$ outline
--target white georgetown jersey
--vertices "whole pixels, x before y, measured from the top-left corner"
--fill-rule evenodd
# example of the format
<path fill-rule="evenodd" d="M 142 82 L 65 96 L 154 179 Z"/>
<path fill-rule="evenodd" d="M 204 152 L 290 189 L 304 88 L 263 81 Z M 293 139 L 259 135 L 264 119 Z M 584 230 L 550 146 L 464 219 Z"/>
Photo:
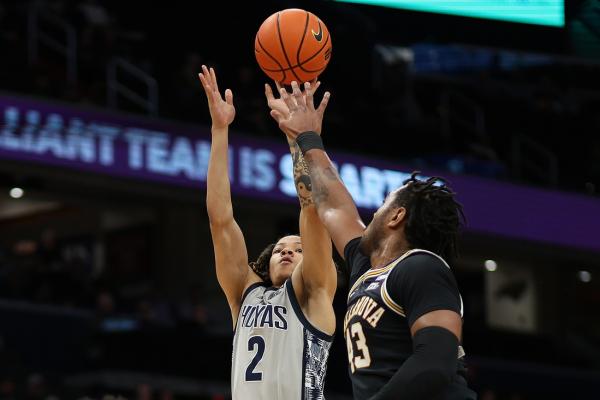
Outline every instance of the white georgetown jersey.
<path fill-rule="evenodd" d="M 324 399 L 323 391 L 328 356 L 333 337 L 313 327 L 303 314 L 294 292 L 290 278 L 279 288 L 269 287 L 261 283 L 253 284 L 244 293 L 233 340 L 232 381 L 232 400 L 317 400 Z"/>

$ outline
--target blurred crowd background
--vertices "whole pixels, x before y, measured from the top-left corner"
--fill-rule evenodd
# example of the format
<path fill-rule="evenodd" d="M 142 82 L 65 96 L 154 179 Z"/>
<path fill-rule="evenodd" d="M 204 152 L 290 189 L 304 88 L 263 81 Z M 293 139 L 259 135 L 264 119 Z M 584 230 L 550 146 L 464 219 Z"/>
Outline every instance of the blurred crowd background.
<path fill-rule="evenodd" d="M 282 135 L 268 114 L 263 86 L 268 80 L 253 59 L 254 36 L 263 20 L 275 11 L 295 7 L 310 10 L 325 22 L 332 34 L 333 58 L 320 79 L 332 96 L 323 125 L 326 148 L 447 176 L 463 176 L 522 187 L 534 194 L 514 201 L 540 214 L 549 236 L 564 236 L 554 221 L 581 201 L 600 209 L 600 0 L 565 1 L 565 25 L 557 27 L 418 12 L 333 1 L 193 2 L 186 1 L 2 0 L 0 4 L 0 96 L 117 114 L 124 123 L 171 123 L 205 135 L 211 123 L 198 74 L 203 63 L 216 68 L 221 86 L 233 89 L 237 115 L 232 128 L 239 137 L 284 145 Z M 129 398 L 138 400 L 228 399 L 232 335 L 228 308 L 216 281 L 203 189 L 116 177 L 0 156 L 0 400 Z M 513 235 L 496 235 L 466 230 L 459 260 L 453 266 L 465 303 L 464 339 L 469 361 L 470 382 L 482 400 L 509 400 L 594 397 L 600 387 L 600 245 L 600 233 L 581 229 L 581 241 L 592 246 L 559 245 Z M 297 204 L 236 194 L 233 204 L 252 258 L 280 235 L 297 231 Z M 350 399 L 343 335 L 337 332 L 326 383 L 327 399 Z M 575 199 L 551 211 L 536 202 L 535 191 Z M 343 315 L 346 289 L 342 271 L 335 307 Z M 510 215 L 512 211 L 489 207 L 491 228 L 496 215 Z M 598 221 L 598 215 L 582 215 L 572 226 Z"/>

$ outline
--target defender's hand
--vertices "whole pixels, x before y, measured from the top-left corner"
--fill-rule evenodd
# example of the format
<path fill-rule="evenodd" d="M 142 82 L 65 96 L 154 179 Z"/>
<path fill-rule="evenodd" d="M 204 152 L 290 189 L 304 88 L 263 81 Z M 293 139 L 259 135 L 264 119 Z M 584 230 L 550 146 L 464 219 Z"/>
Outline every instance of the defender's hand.
<path fill-rule="evenodd" d="M 202 73 L 198 74 L 201 81 L 208 100 L 209 109 L 212 121 L 212 129 L 220 129 L 227 128 L 231 123 L 235 116 L 235 108 L 233 105 L 233 94 L 230 89 L 226 89 L 225 94 L 225 101 L 219 92 L 216 75 L 212 66 L 209 71 L 206 66 L 202 64 Z"/>
<path fill-rule="evenodd" d="M 305 89 L 303 93 L 297 83 L 298 82 L 292 81 L 292 94 L 288 93 L 285 88 L 278 87 L 281 97 L 280 99 L 275 99 L 269 87 L 265 87 L 268 103 L 271 109 L 271 115 L 277 122 L 281 130 L 290 138 L 294 140 L 301 133 L 307 131 L 314 131 L 320 134 L 322 126 L 322 119 L 330 97 L 330 93 L 326 91 L 318 108 L 314 109 L 314 94 L 320 85 L 320 81 L 313 85 L 309 82 L 304 84 Z"/>
<path fill-rule="evenodd" d="M 270 110 L 276 110 L 287 119 L 289 116 L 289 110 L 286 104 L 281 97 L 277 98 L 274 95 L 271 87 L 269 84 L 265 84 L 265 95 L 267 100 L 267 104 Z M 316 93 L 322 82 L 315 80 L 311 82 L 311 85 L 314 85 L 313 94 Z M 276 88 L 279 94 L 282 89 L 280 83 L 275 81 Z"/>

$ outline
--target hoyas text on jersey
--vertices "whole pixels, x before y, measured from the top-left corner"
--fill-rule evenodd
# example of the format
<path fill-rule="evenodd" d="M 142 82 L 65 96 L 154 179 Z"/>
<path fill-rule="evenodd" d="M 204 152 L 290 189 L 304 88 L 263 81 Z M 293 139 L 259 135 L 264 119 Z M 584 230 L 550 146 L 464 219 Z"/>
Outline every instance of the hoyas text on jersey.
<path fill-rule="evenodd" d="M 244 305 L 241 311 L 241 323 L 243 327 L 255 327 L 253 328 L 262 327 L 274 328 L 282 330 L 288 330 L 288 325 L 286 317 L 287 315 L 287 310 L 285 306 L 268 304 L 266 305 Z"/>

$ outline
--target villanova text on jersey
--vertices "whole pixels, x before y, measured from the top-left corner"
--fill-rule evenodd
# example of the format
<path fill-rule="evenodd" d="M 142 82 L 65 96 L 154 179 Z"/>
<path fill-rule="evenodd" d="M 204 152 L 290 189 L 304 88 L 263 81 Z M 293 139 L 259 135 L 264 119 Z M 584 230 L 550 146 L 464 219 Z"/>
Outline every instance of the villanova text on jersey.
<path fill-rule="evenodd" d="M 356 316 L 359 316 L 375 329 L 377 324 L 384 313 L 385 309 L 379 305 L 375 300 L 367 296 L 363 296 L 355 303 L 352 306 L 347 312 L 344 321 L 344 331 L 347 331 L 349 320 Z"/>

